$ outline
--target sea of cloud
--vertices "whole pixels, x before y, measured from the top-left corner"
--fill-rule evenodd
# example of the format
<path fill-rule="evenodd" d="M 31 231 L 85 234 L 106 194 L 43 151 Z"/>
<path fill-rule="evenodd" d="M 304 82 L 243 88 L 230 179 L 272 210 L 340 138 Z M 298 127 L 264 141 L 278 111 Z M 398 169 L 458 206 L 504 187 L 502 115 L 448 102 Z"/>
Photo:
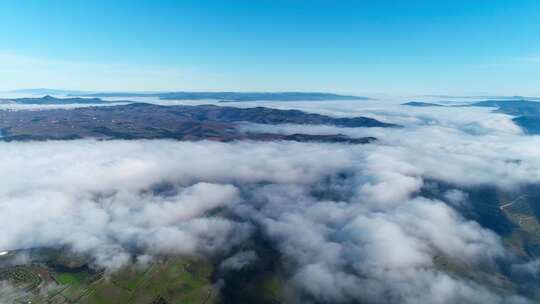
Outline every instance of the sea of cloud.
<path fill-rule="evenodd" d="M 221 269 L 237 269 L 260 259 L 251 249 L 235 253 L 234 249 L 257 233 L 263 235 L 287 262 L 288 297 L 292 302 L 455 303 L 527 303 L 526 298 L 510 293 L 499 293 L 471 279 L 448 272 L 435 262 L 436 257 L 442 257 L 465 268 L 497 272 L 498 261 L 515 259 L 500 236 L 461 214 L 456 207 L 470 204 L 464 188 L 491 186 L 508 192 L 540 181 L 540 137 L 524 135 L 508 116 L 477 108 L 414 108 L 374 102 L 356 103 L 268 103 L 264 106 L 293 108 L 339 116 L 363 115 L 401 124 L 403 128 L 344 128 L 290 125 L 272 126 L 246 124 L 241 127 L 252 132 L 266 132 L 329 134 L 342 133 L 352 136 L 376 136 L 379 141 L 366 145 L 351 145 L 283 142 L 181 142 L 164 140 L 110 141 L 91 140 L 0 143 L 0 251 L 47 246 L 66 246 L 76 252 L 93 256 L 94 265 L 112 270 L 160 254 L 197 254 L 230 256 L 221 263 Z M 432 179 L 452 186 L 439 198 L 422 196 L 422 188 Z M 515 265 L 516 271 L 538 272 L 537 263 Z"/>

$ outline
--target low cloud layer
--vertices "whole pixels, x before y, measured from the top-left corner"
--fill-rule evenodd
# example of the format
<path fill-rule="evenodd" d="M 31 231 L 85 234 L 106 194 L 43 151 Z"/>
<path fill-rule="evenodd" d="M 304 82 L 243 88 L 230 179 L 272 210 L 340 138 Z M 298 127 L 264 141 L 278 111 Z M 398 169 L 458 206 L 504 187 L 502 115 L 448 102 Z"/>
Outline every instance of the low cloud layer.
<path fill-rule="evenodd" d="M 77 252 L 91 255 L 96 265 L 112 269 L 158 254 L 202 254 L 227 256 L 220 266 L 224 271 L 242 269 L 261 258 L 251 249 L 234 250 L 255 234 L 261 234 L 278 251 L 287 267 L 288 296 L 291 301 L 336 303 L 361 301 L 379 303 L 525 303 L 524 298 L 510 293 L 499 293 L 471 278 L 466 278 L 444 268 L 447 263 L 488 273 L 497 272 L 501 260 L 513 260 L 513 254 L 498 235 L 456 211 L 470 204 L 466 189 L 476 186 L 492 186 L 509 192 L 540 180 L 540 139 L 522 135 L 506 116 L 484 112 L 487 121 L 474 122 L 473 117 L 453 119 L 451 115 L 420 113 L 408 114 L 397 108 L 373 111 L 374 115 L 384 115 L 389 120 L 410 121 L 401 129 L 339 130 L 354 135 L 372 134 L 380 139 L 377 144 L 363 145 L 240 142 L 236 143 L 154 141 L 78 141 L 0 144 L 0 171 L 3 177 L 0 189 L 0 221 L 3 231 L 0 237 L 0 251 L 45 246 L 66 246 Z M 422 189 L 432 180 L 451 185 L 440 198 L 422 196 Z M 330 126 L 310 129 L 314 133 L 335 132 Z M 293 132 L 305 126 L 280 126 L 282 132 Z M 535 263 L 514 270 L 535 272 Z M 254 130 L 261 126 L 245 125 Z M 493 121 L 507 121 L 502 126 Z"/>

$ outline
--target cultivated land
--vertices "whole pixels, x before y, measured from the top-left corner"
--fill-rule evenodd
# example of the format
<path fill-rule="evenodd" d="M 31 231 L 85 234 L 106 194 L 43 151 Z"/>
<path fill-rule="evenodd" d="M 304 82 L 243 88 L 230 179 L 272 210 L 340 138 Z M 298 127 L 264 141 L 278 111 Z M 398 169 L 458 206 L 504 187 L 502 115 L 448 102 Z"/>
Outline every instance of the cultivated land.
<path fill-rule="evenodd" d="M 124 304 L 132 303 L 151 304 L 182 303 L 190 304 L 235 303 L 231 299 L 242 297 L 251 304 L 255 298 L 258 303 L 281 303 L 283 281 L 277 273 L 266 269 L 262 271 L 251 269 L 235 275 L 243 276 L 230 281 L 232 287 L 222 296 L 219 289 L 219 281 L 215 262 L 199 257 L 175 256 L 160 256 L 145 264 L 131 265 L 114 271 L 92 268 L 90 260 L 73 254 L 67 250 L 43 248 L 39 249 L 14 251 L 0 258 L 0 282 L 8 283 L 17 291 L 10 295 L 8 303 L 63 304 L 75 303 L 88 304 Z M 11 264 L 24 254 L 33 262 L 14 266 Z M 4 301 L 9 298 L 0 290 L 0 298 Z"/>
<path fill-rule="evenodd" d="M 214 266 L 208 261 L 200 258 L 163 256 L 143 265 L 132 265 L 110 273 L 90 267 L 88 259 L 77 263 L 72 262 L 82 259 L 64 250 L 38 249 L 34 250 L 13 252 L 4 257 L 0 258 L 0 281 L 7 282 L 18 290 L 18 294 L 12 299 L 12 303 L 53 303 L 57 304 L 78 303 L 90 304 L 111 303 L 203 303 L 207 304 L 214 303 L 218 300 L 217 293 L 210 281 Z M 10 266 L 10 261 L 23 254 L 28 255 L 33 261 L 29 264 Z"/>

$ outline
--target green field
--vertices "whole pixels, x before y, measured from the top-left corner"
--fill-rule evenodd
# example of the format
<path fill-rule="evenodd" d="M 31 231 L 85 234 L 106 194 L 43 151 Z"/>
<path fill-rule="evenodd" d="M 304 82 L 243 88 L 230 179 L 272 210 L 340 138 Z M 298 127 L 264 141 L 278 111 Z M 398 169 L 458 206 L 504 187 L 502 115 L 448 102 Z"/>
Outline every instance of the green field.
<path fill-rule="evenodd" d="M 21 289 L 20 296 L 10 299 L 8 303 L 61 304 L 75 303 L 86 304 L 118 304 L 139 303 L 150 304 L 181 303 L 192 304 L 197 303 L 212 304 L 218 301 L 217 292 L 212 288 L 211 277 L 214 268 L 211 263 L 203 259 L 184 257 L 162 257 L 145 266 L 130 266 L 111 273 L 98 272 L 86 267 L 80 267 L 80 262 L 72 268 L 63 265 L 57 266 L 59 261 L 69 261 L 69 257 L 60 257 L 55 253 L 49 256 L 50 260 L 42 259 L 40 263 L 16 267 L 0 268 L 0 280 L 6 281 Z"/>
<path fill-rule="evenodd" d="M 523 195 L 509 202 L 502 204 L 500 208 L 506 216 L 515 226 L 515 228 L 510 236 L 506 241 L 509 245 L 513 246 L 521 255 L 536 258 L 540 257 L 540 223 L 537 218 L 533 209 L 533 205 L 540 199 L 537 197 Z"/>

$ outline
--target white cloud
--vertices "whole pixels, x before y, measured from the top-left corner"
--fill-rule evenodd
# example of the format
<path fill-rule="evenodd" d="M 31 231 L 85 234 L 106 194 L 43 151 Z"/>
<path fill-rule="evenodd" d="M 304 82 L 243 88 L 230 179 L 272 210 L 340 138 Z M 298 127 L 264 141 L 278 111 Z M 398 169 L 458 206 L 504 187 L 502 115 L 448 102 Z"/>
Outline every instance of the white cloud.
<path fill-rule="evenodd" d="M 66 245 L 77 251 L 91 254 L 99 265 L 115 268 L 131 261 L 135 253 L 142 262 L 159 253 L 217 253 L 234 255 L 224 262 L 224 268 L 235 269 L 255 260 L 257 254 L 243 247 L 240 253 L 230 252 L 231 248 L 249 238 L 255 229 L 271 242 L 287 262 L 290 283 L 298 292 L 292 295 L 300 303 L 316 299 L 331 302 L 359 300 L 386 303 L 518 303 L 521 298 L 503 296 L 472 280 L 448 273 L 434 262 L 434 256 L 442 256 L 469 269 L 488 269 L 496 272 L 496 260 L 510 256 L 498 236 L 456 212 L 452 206 L 467 204 L 467 187 L 488 185 L 505 190 L 540 181 L 540 137 L 523 135 L 506 115 L 490 113 L 487 109 L 413 110 L 396 105 L 355 107 L 351 103 L 342 109 L 357 109 L 349 115 L 368 113 L 405 124 L 403 129 L 341 129 L 330 127 L 283 126 L 271 127 L 281 132 L 346 133 L 351 136 L 375 135 L 380 140 L 377 144 L 361 145 L 239 142 L 235 143 L 152 141 L 103 141 L 83 140 L 60 142 L 0 143 L 0 220 L 4 232 L 0 236 L 0 251 L 39 246 Z M 440 199 L 451 202 L 451 206 L 438 199 L 422 197 L 420 191 L 429 179 L 451 184 L 453 189 L 443 193 Z M 332 114 L 331 105 L 322 103 L 311 108 Z M 244 127 L 265 130 L 269 127 L 248 125 Z"/>

